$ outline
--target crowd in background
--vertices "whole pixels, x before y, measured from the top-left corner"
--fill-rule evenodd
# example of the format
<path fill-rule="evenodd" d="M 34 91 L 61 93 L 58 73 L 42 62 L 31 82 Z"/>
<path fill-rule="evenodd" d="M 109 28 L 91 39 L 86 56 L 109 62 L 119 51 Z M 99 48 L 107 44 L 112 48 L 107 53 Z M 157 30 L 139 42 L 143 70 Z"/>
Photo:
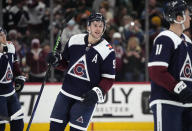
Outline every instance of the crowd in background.
<path fill-rule="evenodd" d="M 50 12 L 53 12 L 54 16 L 52 26 L 55 39 L 59 30 L 63 28 L 63 19 L 72 11 L 76 10 L 77 13 L 73 19 L 68 22 L 67 26 L 64 30 L 61 39 L 63 46 L 71 36 L 75 34 L 86 32 L 86 20 L 91 12 L 101 12 L 106 18 L 107 27 L 103 37 L 112 45 L 116 53 L 116 81 L 145 81 L 145 34 L 144 30 L 145 24 L 145 16 L 147 12 L 149 15 L 149 36 L 149 53 L 154 39 L 154 38 L 169 25 L 163 20 L 162 0 L 149 0 L 149 7 L 147 11 L 145 9 L 145 0 L 73 0 L 53 0 L 54 4 L 53 8 L 51 11 L 49 0 L 3 0 L 3 26 L 7 31 L 8 40 L 12 41 L 14 43 L 20 63 L 21 70 L 29 76 L 28 82 L 41 82 L 43 79 L 47 68 L 47 64 L 45 59 L 48 52 L 50 52 Z M 55 77 L 58 82 L 62 81 L 63 73 L 59 71 L 55 71 Z M 191 38 L 191 31 L 190 29 L 185 31 Z"/>

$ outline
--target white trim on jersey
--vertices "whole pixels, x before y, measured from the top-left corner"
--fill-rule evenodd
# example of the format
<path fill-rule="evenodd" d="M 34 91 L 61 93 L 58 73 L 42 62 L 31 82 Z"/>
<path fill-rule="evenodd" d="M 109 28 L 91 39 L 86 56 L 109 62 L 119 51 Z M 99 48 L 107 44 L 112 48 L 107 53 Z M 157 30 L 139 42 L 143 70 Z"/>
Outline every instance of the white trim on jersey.
<path fill-rule="evenodd" d="M 191 39 L 186 35 L 183 33 L 184 37 L 185 35 L 185 40 L 190 43 L 192 43 Z"/>
<path fill-rule="evenodd" d="M 148 67 L 155 66 L 163 66 L 168 67 L 169 64 L 165 62 L 160 61 L 156 61 L 154 62 L 150 62 L 148 63 Z"/>
<path fill-rule="evenodd" d="M 115 50 L 111 48 L 111 49 L 106 45 L 110 44 L 105 40 L 102 41 L 102 42 L 97 45 L 93 47 L 101 56 L 104 61 L 108 55 L 113 51 Z"/>
<path fill-rule="evenodd" d="M 115 79 L 115 75 L 105 74 L 101 74 L 102 77 L 108 78 Z"/>
<path fill-rule="evenodd" d="M 16 120 L 18 118 L 22 119 L 19 117 L 24 116 L 22 115 L 24 112 L 22 107 L 21 109 L 20 109 L 15 113 L 11 116 L 11 120 Z M 20 115 L 21 115 L 22 116 L 20 116 Z"/>
<path fill-rule="evenodd" d="M 167 36 L 168 37 L 173 41 L 175 49 L 181 44 L 182 40 L 181 38 L 171 31 L 169 30 L 165 30 L 167 31 L 163 31 L 154 39 L 154 43 L 155 43 L 156 39 L 160 37 L 161 36 Z"/>
<path fill-rule="evenodd" d="M 184 104 L 180 102 L 173 101 L 169 100 L 156 100 L 152 101 L 149 105 L 151 107 L 156 104 L 160 104 L 158 103 L 165 104 L 172 105 L 180 107 L 192 107 L 192 103 L 188 103 Z"/>
<path fill-rule="evenodd" d="M 157 115 L 156 113 L 157 117 L 156 115 L 157 119 L 157 124 L 156 122 L 157 127 L 157 131 L 162 131 L 162 104 L 160 103 L 159 102 L 156 106 L 156 111 Z"/>
<path fill-rule="evenodd" d="M 65 91 L 61 89 L 60 92 L 65 95 L 71 98 L 78 100 L 83 101 L 84 99 L 78 96 L 73 95 L 68 93 Z"/>
<path fill-rule="evenodd" d="M 86 34 L 78 34 L 73 36 L 72 36 L 69 41 L 68 44 L 68 48 L 72 46 L 73 45 L 85 45 L 85 43 L 84 38 Z"/>
<path fill-rule="evenodd" d="M 58 119 L 54 118 L 49 118 L 50 121 L 53 121 L 59 123 L 63 123 L 63 120 Z"/>
<path fill-rule="evenodd" d="M 84 131 L 86 131 L 88 129 L 83 127 L 70 123 L 72 122 L 69 122 L 69 125 L 74 128 L 77 129 Z"/>
<path fill-rule="evenodd" d="M 7 97 L 8 97 L 14 94 L 15 92 L 15 91 L 14 89 L 11 93 L 0 95 L 0 96 Z"/>

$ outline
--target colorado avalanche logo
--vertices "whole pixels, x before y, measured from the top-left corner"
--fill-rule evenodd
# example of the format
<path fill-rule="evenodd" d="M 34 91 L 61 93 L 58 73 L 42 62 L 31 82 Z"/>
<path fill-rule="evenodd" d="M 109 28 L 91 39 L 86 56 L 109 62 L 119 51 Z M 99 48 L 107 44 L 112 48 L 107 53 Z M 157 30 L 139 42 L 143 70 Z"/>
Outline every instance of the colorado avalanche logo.
<path fill-rule="evenodd" d="M 2 83 L 10 83 L 12 81 L 13 75 L 11 67 L 9 63 L 8 62 L 7 68 L 5 74 L 0 81 Z"/>
<path fill-rule="evenodd" d="M 192 72 L 191 67 L 192 69 L 191 65 L 191 61 L 189 56 L 187 52 L 187 56 L 182 68 L 180 74 L 180 78 L 181 80 L 192 81 Z"/>
<path fill-rule="evenodd" d="M 85 55 L 83 56 L 69 69 L 68 74 L 69 74 L 80 79 L 81 79 L 85 80 L 90 81 L 90 80 L 87 67 L 86 59 Z"/>

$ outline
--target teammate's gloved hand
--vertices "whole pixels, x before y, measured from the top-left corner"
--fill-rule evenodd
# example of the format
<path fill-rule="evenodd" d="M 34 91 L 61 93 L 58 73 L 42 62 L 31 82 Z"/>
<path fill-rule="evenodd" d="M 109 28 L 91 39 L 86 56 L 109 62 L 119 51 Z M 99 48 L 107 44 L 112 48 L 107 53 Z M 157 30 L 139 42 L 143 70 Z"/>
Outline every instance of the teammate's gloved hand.
<path fill-rule="evenodd" d="M 94 88 L 85 94 L 83 96 L 84 99 L 83 102 L 84 103 L 87 105 L 93 105 L 97 103 L 98 102 L 99 103 L 103 103 L 104 101 L 104 91 L 102 89 L 98 87 L 94 87 Z"/>
<path fill-rule="evenodd" d="M 16 92 L 21 92 L 22 88 L 23 90 L 25 79 L 26 81 L 26 77 L 24 76 L 19 76 L 15 78 L 15 88 Z"/>
<path fill-rule="evenodd" d="M 186 103 L 192 103 L 192 89 L 191 89 L 188 87 L 187 86 L 183 81 L 181 81 L 175 86 L 174 91 L 177 95 L 178 93 L 178 96 L 181 101 L 181 102 Z"/>
<path fill-rule="evenodd" d="M 52 53 L 48 53 L 46 60 L 47 62 L 53 66 L 57 66 L 58 62 L 62 59 L 61 56 L 61 54 L 60 53 L 56 53 L 50 52 Z"/>

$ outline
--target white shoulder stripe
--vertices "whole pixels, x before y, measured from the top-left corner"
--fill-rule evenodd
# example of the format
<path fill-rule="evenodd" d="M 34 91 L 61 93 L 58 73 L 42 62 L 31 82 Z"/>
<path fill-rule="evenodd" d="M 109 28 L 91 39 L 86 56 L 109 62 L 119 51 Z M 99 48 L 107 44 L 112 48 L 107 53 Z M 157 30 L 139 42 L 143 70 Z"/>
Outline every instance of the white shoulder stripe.
<path fill-rule="evenodd" d="M 84 38 L 86 34 L 78 34 L 73 36 L 72 36 L 69 41 L 68 43 L 68 47 L 72 46 L 73 45 L 85 45 L 85 43 Z"/>
<path fill-rule="evenodd" d="M 102 77 L 108 78 L 115 79 L 115 75 L 105 74 L 101 74 Z"/>
<path fill-rule="evenodd" d="M 94 47 L 94 48 L 101 56 L 104 61 L 106 57 L 113 51 L 115 50 L 112 48 L 108 48 L 110 47 L 106 46 L 110 44 L 105 40 L 102 41 L 102 42 L 95 46 Z"/>
<path fill-rule="evenodd" d="M 166 30 L 167 31 L 162 31 L 156 38 L 154 41 L 155 44 L 156 39 L 160 37 L 161 36 L 167 36 L 168 37 L 173 41 L 175 49 L 179 46 L 177 45 L 180 45 L 182 41 L 182 39 L 174 33 L 172 31 Z"/>
<path fill-rule="evenodd" d="M 185 40 L 190 43 L 192 44 L 192 42 L 190 38 L 186 35 L 183 33 L 184 37 L 185 35 Z"/>
<path fill-rule="evenodd" d="M 157 62 L 150 62 L 148 63 L 148 67 L 155 66 L 163 66 L 168 67 L 168 63 L 159 61 L 155 61 Z"/>

